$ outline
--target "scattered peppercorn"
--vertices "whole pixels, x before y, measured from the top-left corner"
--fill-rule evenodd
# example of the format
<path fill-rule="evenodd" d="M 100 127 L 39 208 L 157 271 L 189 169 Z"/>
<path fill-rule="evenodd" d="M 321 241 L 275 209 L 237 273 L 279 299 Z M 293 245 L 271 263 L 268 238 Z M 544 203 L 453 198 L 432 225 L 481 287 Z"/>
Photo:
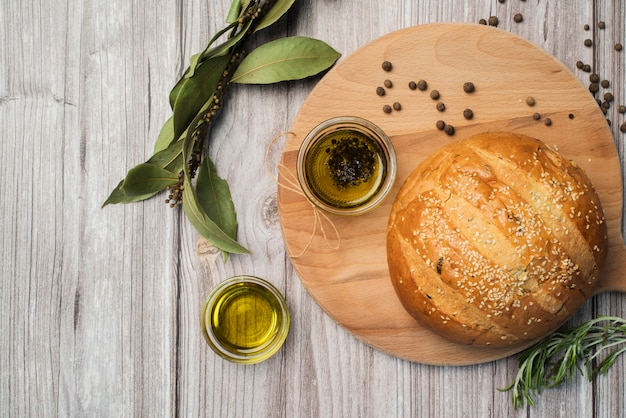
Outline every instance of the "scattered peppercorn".
<path fill-rule="evenodd" d="M 505 3 L 505 0 L 498 0 L 499 3 Z"/>
<path fill-rule="evenodd" d="M 491 26 L 497 27 L 499 22 L 499 19 L 495 16 L 490 16 L 488 20 L 488 24 Z"/>
<path fill-rule="evenodd" d="M 544 122 L 546 126 L 551 126 L 552 124 L 552 120 L 550 118 L 546 118 Z"/>
<path fill-rule="evenodd" d="M 610 84 L 608 80 L 602 80 L 601 83 L 600 83 L 603 88 L 608 88 Z"/>
<path fill-rule="evenodd" d="M 587 24 L 586 23 L 583 27 L 584 30 L 587 31 L 590 29 L 590 26 Z"/>
<path fill-rule="evenodd" d="M 574 114 L 570 113 L 568 116 L 568 117 L 571 121 L 572 118 L 573 120 L 575 116 L 574 115 Z"/>
<path fill-rule="evenodd" d="M 479 22 L 479 24 L 483 25 L 487 25 L 487 21 L 484 19 L 480 19 Z"/>
<path fill-rule="evenodd" d="M 436 123 L 437 130 L 438 129 L 443 131 L 446 126 L 445 122 L 442 120 L 438 120 Z"/>
<path fill-rule="evenodd" d="M 417 88 L 421 91 L 425 91 L 428 87 L 428 85 L 426 81 L 424 80 L 419 80 L 417 84 Z"/>
<path fill-rule="evenodd" d="M 598 28 L 603 29 L 605 29 L 606 25 L 604 21 L 599 21 L 598 24 Z"/>
<path fill-rule="evenodd" d="M 388 72 L 392 70 L 392 66 L 391 62 L 387 61 L 384 61 L 382 64 L 382 68 L 383 70 Z"/>
<path fill-rule="evenodd" d="M 442 102 L 438 102 L 436 105 L 437 110 L 440 112 L 441 112 L 445 111 L 446 108 L 444 103 Z"/>
<path fill-rule="evenodd" d="M 468 120 L 472 119 L 474 115 L 472 110 L 470 109 L 465 109 L 463 112 L 463 114 L 464 118 Z"/>
<path fill-rule="evenodd" d="M 589 86 L 589 91 L 592 93 L 596 93 L 599 89 L 599 85 L 596 83 L 591 83 Z"/>
<path fill-rule="evenodd" d="M 451 136 L 454 135 L 455 132 L 455 128 L 451 125 L 447 124 L 444 129 L 444 131 L 447 135 Z"/>
<path fill-rule="evenodd" d="M 397 111 L 400 111 L 401 109 L 402 108 L 400 103 L 398 102 L 394 102 L 393 105 L 393 109 Z"/>
<path fill-rule="evenodd" d="M 584 63 L 583 62 L 579 60 L 579 61 L 576 62 L 576 66 L 578 69 L 582 69 L 584 65 Z"/>
<path fill-rule="evenodd" d="M 391 106 L 387 105 L 384 105 L 383 108 L 384 113 L 387 113 L 388 114 L 392 112 L 392 110 Z"/>
<path fill-rule="evenodd" d="M 601 103 L 601 108 L 604 109 L 608 110 L 610 107 L 610 103 L 607 101 L 605 101 Z"/>
<path fill-rule="evenodd" d="M 590 82 L 594 83 L 598 83 L 600 80 L 599 75 L 595 73 L 594 73 L 589 76 L 589 78 Z"/>
<path fill-rule="evenodd" d="M 593 43 L 591 39 L 585 39 L 584 41 L 584 45 L 588 47 L 590 47 L 594 44 Z"/>
<path fill-rule="evenodd" d="M 588 64 L 584 64 L 582 69 L 583 71 L 588 73 L 591 72 L 591 66 Z"/>
<path fill-rule="evenodd" d="M 604 94 L 604 99 L 608 102 L 614 101 L 613 100 L 614 98 L 612 93 L 608 92 Z"/>
<path fill-rule="evenodd" d="M 466 82 L 463 84 L 463 88 L 464 92 L 469 93 L 471 93 L 475 91 L 475 87 L 473 83 L 471 82 Z"/>
<path fill-rule="evenodd" d="M 415 90 L 417 87 L 417 83 L 413 82 L 415 81 L 410 81 L 408 85 L 411 90 Z"/>
<path fill-rule="evenodd" d="M 534 106 L 536 103 L 534 98 L 529 96 L 529 97 L 526 98 L 526 104 L 529 106 Z"/>
<path fill-rule="evenodd" d="M 622 51 L 623 47 L 624 46 L 620 43 L 616 43 L 614 47 L 615 50 L 618 51 Z"/>
<path fill-rule="evenodd" d="M 434 100 L 435 100 L 439 99 L 440 95 L 441 94 L 437 91 L 439 90 L 432 90 L 430 94 L 430 98 Z"/>
<path fill-rule="evenodd" d="M 519 23 L 523 21 L 523 17 L 522 14 L 518 13 L 516 15 L 515 13 L 513 20 L 515 21 L 513 22 Z"/>
<path fill-rule="evenodd" d="M 385 87 L 390 88 L 394 85 L 393 84 L 392 81 L 387 79 L 388 80 L 385 80 L 383 84 L 384 84 Z"/>
<path fill-rule="evenodd" d="M 626 106 L 622 105 L 621 104 L 618 108 L 618 112 L 622 114 L 626 113 Z"/>
<path fill-rule="evenodd" d="M 377 95 L 380 96 L 384 96 L 386 93 L 385 89 L 382 87 L 377 87 L 376 92 Z"/>
<path fill-rule="evenodd" d="M 538 113 L 534 113 L 533 115 L 533 119 L 535 120 L 539 120 L 541 119 L 541 115 Z"/>
<path fill-rule="evenodd" d="M 620 131 L 624 133 L 626 133 L 626 122 L 624 123 L 620 126 Z"/>

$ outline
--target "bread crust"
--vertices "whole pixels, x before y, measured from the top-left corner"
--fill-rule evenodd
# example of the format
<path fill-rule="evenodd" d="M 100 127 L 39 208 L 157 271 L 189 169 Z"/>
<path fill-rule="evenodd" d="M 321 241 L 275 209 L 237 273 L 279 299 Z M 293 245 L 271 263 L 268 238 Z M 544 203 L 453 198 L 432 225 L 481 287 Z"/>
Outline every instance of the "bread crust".
<path fill-rule="evenodd" d="M 426 159 L 407 179 L 396 196 L 390 215 L 387 232 L 387 254 L 390 276 L 398 297 L 407 311 L 424 326 L 457 343 L 481 346 L 501 347 L 537 339 L 557 329 L 590 297 L 605 260 L 608 249 L 606 223 L 598 195 L 582 169 L 536 139 L 507 132 L 489 132 L 450 144 Z"/>

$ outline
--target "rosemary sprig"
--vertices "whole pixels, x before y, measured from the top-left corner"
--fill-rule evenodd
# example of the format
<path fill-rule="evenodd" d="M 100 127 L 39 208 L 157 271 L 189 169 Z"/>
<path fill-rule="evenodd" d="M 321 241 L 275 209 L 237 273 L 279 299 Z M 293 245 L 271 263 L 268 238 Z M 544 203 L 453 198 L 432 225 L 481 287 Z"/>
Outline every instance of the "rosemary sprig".
<path fill-rule="evenodd" d="M 573 328 L 552 334 L 533 346 L 527 349 L 519 357 L 519 370 L 513 382 L 501 391 L 512 391 L 512 403 L 515 408 L 523 407 L 526 402 L 533 407 L 536 398 L 542 390 L 552 388 L 572 379 L 577 372 L 583 375 L 587 372 L 587 377 L 591 380 L 597 375 L 605 374 L 614 363 L 619 355 L 626 351 L 626 319 L 613 316 L 600 316 Z"/>

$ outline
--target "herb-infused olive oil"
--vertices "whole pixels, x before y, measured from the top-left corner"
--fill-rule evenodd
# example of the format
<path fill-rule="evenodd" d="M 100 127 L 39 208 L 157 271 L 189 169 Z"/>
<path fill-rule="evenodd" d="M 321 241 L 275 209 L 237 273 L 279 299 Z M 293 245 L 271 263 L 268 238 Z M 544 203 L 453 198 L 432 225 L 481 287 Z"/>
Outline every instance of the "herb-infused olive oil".
<path fill-rule="evenodd" d="M 365 203 L 373 197 L 381 187 L 386 171 L 386 162 L 381 147 L 373 140 L 363 133 L 351 130 L 339 130 L 328 134 L 319 141 L 310 149 L 305 168 L 308 173 L 309 183 L 313 192 L 320 199 L 338 207 L 354 207 Z"/>
<path fill-rule="evenodd" d="M 395 176 L 395 155 L 392 145 L 382 130 L 370 122 L 356 117 L 339 117 L 324 122 L 314 129 L 304 140 L 298 155 L 298 178 L 305 194 L 310 201 L 329 212 L 340 214 L 358 214 L 363 213 L 380 203 L 391 187 Z"/>
<path fill-rule="evenodd" d="M 241 276 L 230 279 L 216 287 L 207 300 L 203 313 L 203 326 L 208 343 L 216 352 L 229 360 L 244 363 L 256 363 L 269 357 L 279 349 L 287 335 L 290 320 L 284 299 L 276 289 L 268 283 L 258 278 L 247 276 Z"/>

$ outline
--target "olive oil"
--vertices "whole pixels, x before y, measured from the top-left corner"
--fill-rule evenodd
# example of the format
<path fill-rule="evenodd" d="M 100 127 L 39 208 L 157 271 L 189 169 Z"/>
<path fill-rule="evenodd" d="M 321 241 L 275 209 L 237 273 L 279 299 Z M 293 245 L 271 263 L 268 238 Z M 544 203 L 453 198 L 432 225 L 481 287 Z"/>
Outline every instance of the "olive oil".
<path fill-rule="evenodd" d="M 284 299 L 272 285 L 258 278 L 247 276 L 239 276 L 228 280 L 215 288 L 208 299 L 203 312 L 203 325 L 205 336 L 209 344 L 216 352 L 229 360 L 242 363 L 255 363 L 266 359 L 276 352 L 285 340 L 288 331 L 290 319 Z"/>
<path fill-rule="evenodd" d="M 350 208 L 360 206 L 371 200 L 381 188 L 387 171 L 385 155 L 380 145 L 373 139 L 364 133 L 349 129 L 341 129 L 327 134 L 315 143 L 308 152 L 305 164 L 309 186 L 318 199 L 332 206 L 340 208 Z"/>

